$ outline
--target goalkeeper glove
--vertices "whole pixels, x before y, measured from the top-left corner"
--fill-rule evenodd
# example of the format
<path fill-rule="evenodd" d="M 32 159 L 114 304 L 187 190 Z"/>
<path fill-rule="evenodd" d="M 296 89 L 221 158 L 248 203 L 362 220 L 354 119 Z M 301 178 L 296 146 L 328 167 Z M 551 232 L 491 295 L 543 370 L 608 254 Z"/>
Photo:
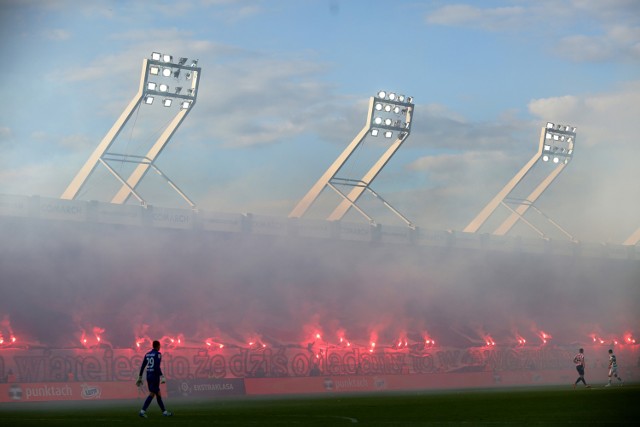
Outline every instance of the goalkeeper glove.
<path fill-rule="evenodd" d="M 138 387 L 142 386 L 143 382 L 142 380 L 142 376 L 139 376 L 137 380 L 136 381 L 136 386 Z"/>
<path fill-rule="evenodd" d="M 166 383 L 166 378 L 163 376 L 161 376 L 160 379 L 160 383 L 162 384 Z"/>

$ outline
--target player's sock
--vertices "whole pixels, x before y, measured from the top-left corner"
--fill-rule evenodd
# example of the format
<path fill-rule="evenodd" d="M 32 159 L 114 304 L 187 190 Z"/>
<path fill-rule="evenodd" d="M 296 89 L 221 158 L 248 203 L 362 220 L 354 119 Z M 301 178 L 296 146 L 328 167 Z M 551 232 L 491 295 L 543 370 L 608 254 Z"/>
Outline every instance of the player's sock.
<path fill-rule="evenodd" d="M 166 412 L 166 410 L 162 399 L 160 395 L 157 395 L 157 402 L 160 408 L 163 412 Z"/>
<path fill-rule="evenodd" d="M 143 405 L 142 411 L 146 411 L 151 403 L 153 399 L 153 397 L 152 396 L 148 396 L 145 401 Z"/>

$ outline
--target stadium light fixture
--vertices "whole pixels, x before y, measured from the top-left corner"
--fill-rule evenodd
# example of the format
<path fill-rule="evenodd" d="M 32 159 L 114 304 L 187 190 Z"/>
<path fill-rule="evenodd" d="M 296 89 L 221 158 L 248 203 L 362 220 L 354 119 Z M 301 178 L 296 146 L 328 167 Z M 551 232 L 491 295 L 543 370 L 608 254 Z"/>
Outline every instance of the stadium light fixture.
<path fill-rule="evenodd" d="M 365 125 L 362 129 L 345 149 L 299 202 L 289 214 L 290 219 L 303 217 L 325 188 L 329 187 L 343 199 L 327 218 L 331 221 L 341 220 L 350 208 L 354 208 L 368 220 L 373 223 L 373 219 L 369 216 L 357 205 L 357 201 L 364 191 L 368 191 L 381 201 L 408 225 L 414 229 L 414 225 L 374 191 L 370 186 L 372 182 L 410 134 L 412 117 L 415 106 L 412 98 L 382 90 L 369 100 L 368 113 Z M 388 139 L 392 139 L 395 134 L 396 139 L 365 174 L 361 179 L 347 178 L 340 178 L 336 175 L 367 136 L 377 137 L 381 133 Z M 336 187 L 338 185 L 351 187 L 349 193 L 345 194 Z"/>
<path fill-rule="evenodd" d="M 463 231 L 476 233 L 500 205 L 510 210 L 510 214 L 495 230 L 492 234 L 497 235 L 506 235 L 520 219 L 541 236 L 546 238 L 546 234 L 525 219 L 524 215 L 530 207 L 543 216 L 549 222 L 571 240 L 577 240 L 548 216 L 535 206 L 536 201 L 562 171 L 567 164 L 573 159 L 577 128 L 572 126 L 547 122 L 546 126 L 541 129 L 538 151 L 531 159 L 480 212 L 467 226 Z M 533 168 L 540 163 L 552 166 L 546 176 L 525 199 L 509 198 L 511 194 Z M 515 209 L 507 204 L 518 205 Z"/>
<path fill-rule="evenodd" d="M 199 85 L 200 68 L 196 66 L 186 66 L 187 58 L 182 58 L 174 64 L 172 55 L 152 51 L 150 59 L 143 59 L 139 90 L 93 152 L 61 196 L 62 199 L 74 200 L 93 173 L 98 164 L 103 164 L 122 185 L 120 189 L 112 199 L 112 203 L 123 204 L 133 195 L 141 204 L 146 205 L 145 201 L 135 189 L 151 167 L 195 209 L 195 204 L 164 174 L 154 165 L 154 161 L 169 141 L 196 102 Z M 180 106 L 173 118 L 145 155 L 118 154 L 108 151 L 136 110 L 142 105 L 152 105 L 156 96 L 161 96 L 163 107 L 171 107 L 175 100 Z M 108 163 L 114 160 L 138 164 L 128 178 L 121 177 Z M 181 94 L 182 86 L 176 86 L 174 92 L 170 90 L 177 77 L 179 84 L 181 83 L 189 87 L 187 94 Z M 180 77 L 181 70 L 188 70 L 189 78 Z M 153 75 L 154 81 L 148 79 Z"/>

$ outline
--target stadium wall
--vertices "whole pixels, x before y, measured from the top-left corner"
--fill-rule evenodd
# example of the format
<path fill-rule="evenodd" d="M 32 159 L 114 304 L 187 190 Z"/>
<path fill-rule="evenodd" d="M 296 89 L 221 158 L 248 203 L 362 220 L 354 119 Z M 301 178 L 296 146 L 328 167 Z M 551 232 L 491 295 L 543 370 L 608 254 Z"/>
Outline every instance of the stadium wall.
<path fill-rule="evenodd" d="M 269 236 L 291 236 L 388 244 L 411 245 L 494 251 L 604 258 L 640 260 L 640 245 L 630 246 L 592 242 L 572 242 L 564 240 L 512 237 L 447 230 L 434 230 L 342 221 L 332 222 L 314 219 L 277 217 L 252 214 L 226 213 L 150 206 L 118 205 L 93 201 L 67 200 L 34 196 L 0 195 L 0 219 L 16 217 L 55 221 L 64 221 L 187 230 L 210 232 L 245 233 Z"/>
<path fill-rule="evenodd" d="M 397 351 L 390 349 L 373 354 L 345 349 L 330 351 L 318 358 L 303 349 L 280 349 L 276 351 L 250 351 L 239 349 L 213 352 L 201 349 L 173 349 L 164 353 L 162 370 L 169 379 L 165 392 L 171 397 L 196 397 L 201 398 L 242 395 L 274 395 L 451 389 L 562 384 L 571 385 L 577 376 L 572 361 L 574 349 L 555 347 L 509 348 L 431 349 L 420 352 Z M 26 401 L 135 399 L 147 394 L 133 385 L 143 356 L 132 349 L 87 349 L 5 350 L 0 353 L 0 365 L 3 382 L 0 386 L 0 402 Z M 608 364 L 607 346 L 586 347 L 587 360 L 586 379 L 592 384 L 604 384 L 607 378 Z M 616 349 L 621 375 L 627 383 L 638 381 L 640 373 L 639 345 L 627 345 Z"/>

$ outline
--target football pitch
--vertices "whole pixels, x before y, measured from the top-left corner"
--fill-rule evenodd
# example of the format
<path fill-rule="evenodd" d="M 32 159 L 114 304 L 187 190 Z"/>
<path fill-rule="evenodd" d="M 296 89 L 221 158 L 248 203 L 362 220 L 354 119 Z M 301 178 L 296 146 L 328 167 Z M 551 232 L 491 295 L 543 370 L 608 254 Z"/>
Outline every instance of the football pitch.
<path fill-rule="evenodd" d="M 4 404 L 0 406 L 0 426 L 127 426 L 131 425 L 214 426 L 501 426 L 609 425 L 613 426 L 636 425 L 640 424 L 640 384 L 605 388 L 600 384 L 589 389 L 580 387 L 574 391 L 571 386 L 481 390 L 466 390 L 439 392 L 431 391 L 385 394 L 314 396 L 263 398 L 248 397 L 229 399 L 191 401 L 166 398 L 165 403 L 174 413 L 174 417 L 163 417 L 154 400 L 148 412 L 149 418 L 143 420 L 137 414 L 142 401 L 95 402 L 87 406 L 86 402 Z"/>

